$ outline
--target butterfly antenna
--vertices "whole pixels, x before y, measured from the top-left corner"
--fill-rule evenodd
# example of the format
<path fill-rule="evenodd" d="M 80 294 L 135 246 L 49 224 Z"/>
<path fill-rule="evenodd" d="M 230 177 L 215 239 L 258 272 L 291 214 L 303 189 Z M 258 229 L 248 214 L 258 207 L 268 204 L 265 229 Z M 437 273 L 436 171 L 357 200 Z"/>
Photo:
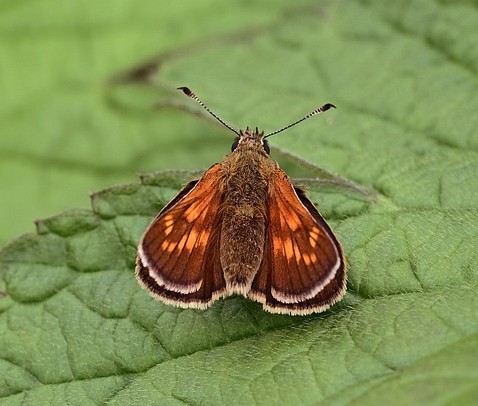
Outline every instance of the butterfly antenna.
<path fill-rule="evenodd" d="M 194 100 L 200 105 L 211 115 L 218 121 L 226 127 L 232 131 L 240 137 L 240 133 L 221 119 L 221 118 L 214 114 L 188 87 L 179 87 L 176 89 L 184 91 L 182 92 Z"/>
<path fill-rule="evenodd" d="M 270 133 L 265 136 L 264 138 L 266 138 L 279 133 L 291 127 L 296 125 L 305 120 L 311 117 L 321 113 L 331 108 L 335 108 L 337 107 L 330 103 L 327 103 L 316 109 L 299 120 L 276 131 Z"/>

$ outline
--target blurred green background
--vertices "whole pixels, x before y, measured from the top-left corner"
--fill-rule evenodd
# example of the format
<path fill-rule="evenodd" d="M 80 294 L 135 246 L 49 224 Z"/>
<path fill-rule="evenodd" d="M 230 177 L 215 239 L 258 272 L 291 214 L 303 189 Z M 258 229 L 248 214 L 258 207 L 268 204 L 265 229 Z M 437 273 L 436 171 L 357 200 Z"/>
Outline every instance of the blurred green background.
<path fill-rule="evenodd" d="M 188 53 L 199 54 L 202 48 L 220 41 L 230 33 L 243 31 L 247 37 L 249 27 L 260 27 L 270 23 L 282 13 L 286 2 L 252 2 L 186 1 L 182 2 L 134 1 L 75 1 L 62 4 L 50 0 L 27 2 L 1 2 L 0 7 L 0 84 L 1 92 L 0 129 L 0 183 L 2 190 L 0 217 L 0 244 L 21 233 L 34 230 L 32 221 L 72 207 L 89 207 L 88 193 L 119 183 L 137 182 L 136 173 L 169 167 L 176 168 L 206 167 L 221 157 L 230 145 L 230 138 L 222 136 L 220 130 L 199 132 L 196 119 L 170 109 L 158 109 L 154 107 L 166 93 L 169 97 L 179 82 L 170 78 L 163 78 L 159 70 L 153 69 L 151 81 L 123 87 L 117 76 L 163 56 L 179 50 L 179 55 L 169 57 L 179 62 L 186 71 L 185 80 L 207 99 L 209 94 L 218 94 L 224 86 L 232 86 L 214 80 L 215 71 L 188 69 Z M 221 64 L 220 55 L 216 55 L 208 62 Z"/>
<path fill-rule="evenodd" d="M 324 102 L 334 102 L 339 110 L 304 124 L 272 140 L 276 144 L 369 187 L 377 183 L 377 175 L 399 166 L 401 158 L 437 145 L 476 150 L 476 73 L 478 69 L 476 46 L 476 9 L 471 2 L 400 1 L 385 5 L 378 1 L 227 1 L 210 0 L 173 2 L 143 1 L 75 1 L 64 3 L 48 0 L 24 2 L 6 1 L 0 2 L 0 183 L 2 192 L 0 216 L 0 245 L 23 232 L 35 230 L 32 221 L 74 207 L 89 207 L 88 193 L 119 183 L 137 182 L 137 173 L 165 168 L 206 168 L 230 150 L 231 137 L 228 131 L 191 115 L 175 105 L 197 109 L 193 102 L 173 90 L 180 85 L 190 86 L 216 113 L 236 127 L 259 126 L 268 132 L 292 121 Z"/>

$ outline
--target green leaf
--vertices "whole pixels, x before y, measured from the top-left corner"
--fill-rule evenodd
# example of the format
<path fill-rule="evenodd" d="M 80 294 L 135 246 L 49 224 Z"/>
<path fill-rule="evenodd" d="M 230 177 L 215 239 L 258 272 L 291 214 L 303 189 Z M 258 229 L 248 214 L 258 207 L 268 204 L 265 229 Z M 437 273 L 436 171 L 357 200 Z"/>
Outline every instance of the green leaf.
<path fill-rule="evenodd" d="M 137 242 L 149 221 L 189 178 L 186 172 L 145 175 L 143 183 L 114 187 L 92 195 L 92 209 L 72 210 L 37 222 L 37 233 L 21 236 L 0 250 L 0 398 L 3 404 L 317 404 L 334 405 L 473 404 L 478 396 L 476 360 L 478 356 L 478 154 L 476 81 L 478 66 L 475 2 L 398 1 L 392 4 L 376 1 L 227 3 L 211 2 L 184 2 L 160 10 L 156 2 L 112 3 L 61 9 L 54 2 L 4 3 L 1 18 L 5 79 L 3 122 L 7 137 L 2 137 L 2 181 L 19 189 L 25 203 L 18 198 L 2 199 L 5 224 L 53 209 L 25 209 L 26 204 L 62 200 L 57 207 L 79 206 L 87 191 L 130 180 L 136 172 L 168 167 L 182 168 L 207 167 L 228 151 L 230 140 L 223 130 L 186 113 L 201 108 L 172 90 L 178 85 L 189 85 L 214 112 L 236 127 L 260 125 L 265 131 L 272 131 L 329 101 L 339 107 L 270 140 L 283 167 L 292 175 L 289 151 L 374 191 L 378 201 L 369 203 L 337 185 L 312 187 L 309 194 L 340 237 L 349 263 L 348 291 L 344 300 L 325 313 L 300 318 L 265 313 L 258 304 L 237 296 L 218 301 L 207 311 L 177 309 L 154 300 L 136 284 L 133 273 Z M 174 107 L 152 111 L 152 103 Z M 25 199 L 25 190 L 37 190 Z"/>

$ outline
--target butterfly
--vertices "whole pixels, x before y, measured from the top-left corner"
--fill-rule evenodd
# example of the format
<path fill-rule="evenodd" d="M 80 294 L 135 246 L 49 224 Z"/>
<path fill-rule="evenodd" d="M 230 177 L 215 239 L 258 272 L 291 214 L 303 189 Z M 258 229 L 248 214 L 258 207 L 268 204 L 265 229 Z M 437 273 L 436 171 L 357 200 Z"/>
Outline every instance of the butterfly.
<path fill-rule="evenodd" d="M 333 232 L 316 208 L 301 189 L 295 186 L 275 161 L 270 158 L 267 138 L 335 106 L 328 103 L 318 108 L 303 118 L 275 132 L 265 135 L 256 128 L 237 131 L 211 112 L 188 87 L 180 87 L 182 91 L 197 102 L 225 126 L 235 132 L 237 137 L 232 146 L 232 150 L 222 161 L 211 166 L 199 180 L 190 181 L 174 199 L 165 206 L 147 228 L 139 244 L 136 265 L 136 276 L 140 284 L 155 297 L 166 303 L 185 308 L 205 309 L 218 299 L 235 294 L 260 302 L 266 312 L 301 315 L 324 311 L 342 298 L 346 289 L 346 264 L 342 248 Z"/>

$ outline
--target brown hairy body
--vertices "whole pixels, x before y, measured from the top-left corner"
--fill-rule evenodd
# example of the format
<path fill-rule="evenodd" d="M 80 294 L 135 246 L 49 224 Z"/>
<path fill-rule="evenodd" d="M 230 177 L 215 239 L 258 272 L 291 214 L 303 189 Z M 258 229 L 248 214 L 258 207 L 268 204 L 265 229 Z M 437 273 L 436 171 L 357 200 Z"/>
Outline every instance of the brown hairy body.
<path fill-rule="evenodd" d="M 269 183 L 273 173 L 278 167 L 277 163 L 270 158 L 259 143 L 246 139 L 240 143 L 235 151 L 224 158 L 221 167 L 221 188 L 223 199 L 221 217 L 222 215 L 222 225 L 220 235 L 220 259 L 227 285 L 231 292 L 246 294 L 249 290 L 254 277 L 258 270 L 263 257 L 265 232 L 267 225 L 267 208 L 270 197 L 269 188 Z"/>

